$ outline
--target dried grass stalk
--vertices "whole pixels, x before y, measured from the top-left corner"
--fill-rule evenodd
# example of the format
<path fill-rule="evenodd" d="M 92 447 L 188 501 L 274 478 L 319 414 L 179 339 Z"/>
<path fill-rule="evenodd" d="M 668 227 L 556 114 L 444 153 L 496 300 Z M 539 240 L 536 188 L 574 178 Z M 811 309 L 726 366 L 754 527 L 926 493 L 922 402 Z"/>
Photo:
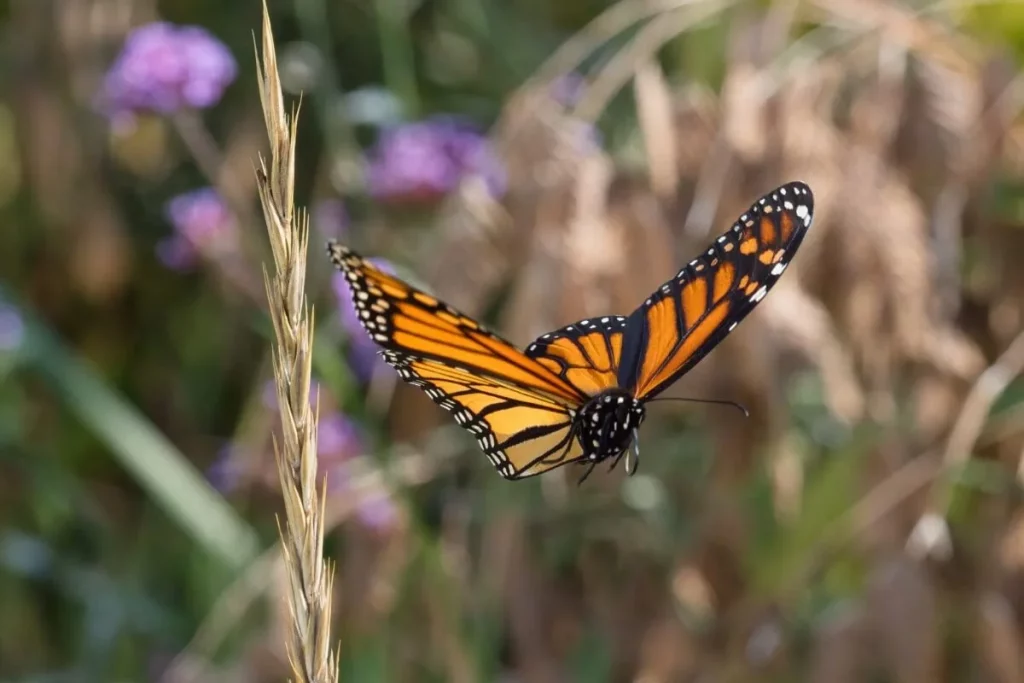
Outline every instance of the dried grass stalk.
<path fill-rule="evenodd" d="M 293 206 L 296 111 L 286 115 L 268 12 L 264 2 L 263 15 L 262 61 L 257 50 L 257 71 L 262 106 L 271 146 L 269 165 L 261 155 L 256 177 L 274 260 L 274 273 L 263 272 L 275 335 L 274 368 L 282 426 L 281 439 L 274 444 L 285 510 L 285 524 L 281 531 L 292 629 L 287 637 L 286 647 L 295 680 L 304 683 L 323 683 L 337 681 L 337 660 L 329 645 L 334 571 L 323 559 L 325 489 L 317 490 L 317 412 L 311 408 L 309 398 L 314 317 L 304 292 L 308 238 L 308 216 Z"/>

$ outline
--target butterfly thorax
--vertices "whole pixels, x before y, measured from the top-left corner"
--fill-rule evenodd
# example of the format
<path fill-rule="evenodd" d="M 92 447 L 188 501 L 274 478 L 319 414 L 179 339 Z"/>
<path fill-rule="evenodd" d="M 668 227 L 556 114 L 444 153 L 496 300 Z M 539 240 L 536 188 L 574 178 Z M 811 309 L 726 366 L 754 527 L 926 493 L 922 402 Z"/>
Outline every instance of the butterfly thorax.
<path fill-rule="evenodd" d="M 583 462 L 599 462 L 608 458 L 620 456 L 630 444 L 635 430 L 645 419 L 645 411 L 641 402 L 636 400 L 629 392 L 617 388 L 607 390 L 589 400 L 580 410 L 576 418 L 576 425 L 579 441 L 584 451 Z"/>

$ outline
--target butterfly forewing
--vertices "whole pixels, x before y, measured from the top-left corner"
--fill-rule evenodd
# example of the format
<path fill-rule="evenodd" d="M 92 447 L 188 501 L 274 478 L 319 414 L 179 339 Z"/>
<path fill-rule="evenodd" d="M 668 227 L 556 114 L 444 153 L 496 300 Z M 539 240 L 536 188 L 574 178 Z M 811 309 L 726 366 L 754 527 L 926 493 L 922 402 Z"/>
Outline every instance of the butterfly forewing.
<path fill-rule="evenodd" d="M 505 478 L 524 478 L 580 458 L 583 454 L 573 432 L 573 415 L 587 397 L 553 369 L 532 358 L 458 311 L 383 271 L 345 247 L 331 242 L 327 251 L 348 280 L 359 319 L 366 332 L 384 350 L 382 355 L 406 382 L 423 390 L 430 399 L 453 415 L 457 423 L 476 437 L 480 447 Z"/>
<path fill-rule="evenodd" d="M 359 319 L 365 330 L 380 347 L 392 352 L 395 359 L 423 358 L 466 369 L 478 374 L 490 376 L 556 397 L 570 404 L 579 402 L 585 396 L 549 369 L 527 356 L 513 345 L 489 331 L 474 320 L 435 298 L 384 272 L 351 250 L 332 241 L 327 247 L 332 260 L 348 280 Z"/>
<path fill-rule="evenodd" d="M 813 197 L 808 186 L 798 181 L 780 187 L 761 198 L 703 253 L 678 272 L 630 316 L 618 378 L 620 385 L 631 390 L 639 400 L 649 399 L 662 391 L 690 369 L 718 344 L 764 297 L 788 265 L 811 223 L 813 212 Z"/>

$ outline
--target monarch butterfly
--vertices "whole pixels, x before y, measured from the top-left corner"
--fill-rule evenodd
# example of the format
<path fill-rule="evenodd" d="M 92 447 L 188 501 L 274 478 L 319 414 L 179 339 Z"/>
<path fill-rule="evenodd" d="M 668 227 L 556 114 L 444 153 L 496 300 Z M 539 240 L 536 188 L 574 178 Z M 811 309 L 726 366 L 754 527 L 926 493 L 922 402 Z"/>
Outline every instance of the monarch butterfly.
<path fill-rule="evenodd" d="M 362 327 L 382 349 L 383 357 L 407 383 L 422 388 L 431 400 L 453 414 L 455 421 L 472 434 L 500 474 L 509 479 L 527 478 L 569 463 L 590 464 L 583 481 L 597 463 L 612 458 L 613 469 L 632 444 L 634 459 L 626 461 L 626 473 L 633 474 L 639 459 L 638 428 L 645 419 L 645 404 L 685 374 L 721 341 L 761 301 L 786 268 L 812 223 L 813 195 L 807 184 L 791 181 L 759 199 L 699 257 L 691 261 L 628 316 L 608 316 L 586 319 L 541 336 L 522 351 L 445 303 L 380 270 L 355 252 L 331 240 L 328 255 L 347 279 Z"/>

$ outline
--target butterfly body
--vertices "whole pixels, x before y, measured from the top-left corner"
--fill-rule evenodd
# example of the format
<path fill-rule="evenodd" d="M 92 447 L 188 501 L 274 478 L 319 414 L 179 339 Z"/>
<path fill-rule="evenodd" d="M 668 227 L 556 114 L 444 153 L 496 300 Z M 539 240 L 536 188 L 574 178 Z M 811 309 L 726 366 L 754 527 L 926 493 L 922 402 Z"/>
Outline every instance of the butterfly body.
<path fill-rule="evenodd" d="M 454 416 L 456 422 L 475 436 L 481 448 L 502 476 L 512 479 L 526 478 L 572 462 L 591 466 L 613 457 L 613 466 L 635 441 L 648 402 L 675 382 L 705 356 L 755 308 L 786 269 L 811 224 L 814 198 L 805 183 L 791 182 L 761 197 L 701 254 L 676 273 L 628 316 L 605 316 L 583 320 L 543 335 L 521 350 L 447 304 L 385 272 L 346 247 L 331 241 L 327 250 L 351 288 L 353 302 L 362 325 L 403 380 L 424 390 L 428 397 Z"/>
<path fill-rule="evenodd" d="M 576 415 L 574 425 L 584 453 L 581 463 L 598 463 L 607 459 L 620 457 L 630 445 L 636 429 L 641 425 L 647 415 L 643 403 L 635 399 L 630 392 L 619 388 L 612 388 L 590 399 Z"/>

